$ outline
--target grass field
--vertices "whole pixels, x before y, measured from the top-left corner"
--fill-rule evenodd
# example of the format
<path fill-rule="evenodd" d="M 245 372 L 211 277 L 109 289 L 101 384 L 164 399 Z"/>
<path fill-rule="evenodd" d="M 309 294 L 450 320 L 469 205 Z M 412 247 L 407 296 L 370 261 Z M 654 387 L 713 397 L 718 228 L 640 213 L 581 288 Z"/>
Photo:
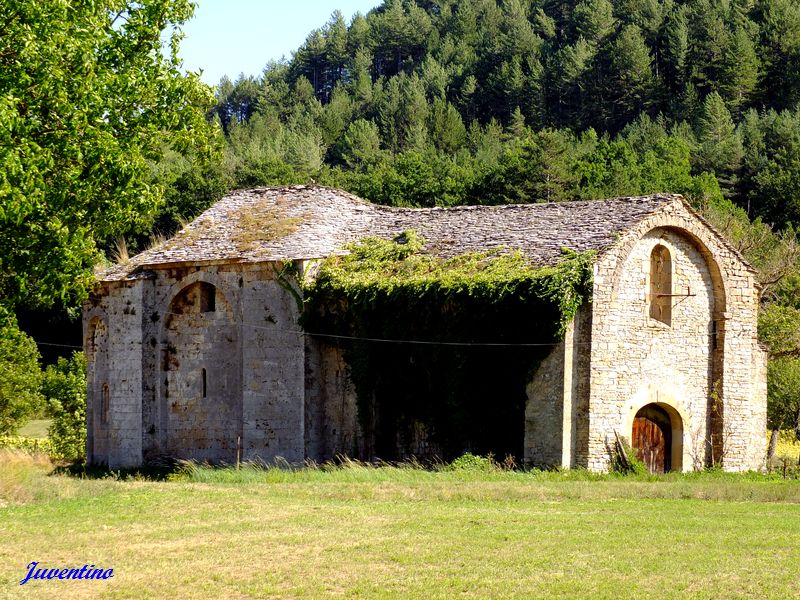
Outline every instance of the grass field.
<path fill-rule="evenodd" d="M 662 597 L 731 598 L 789 598 L 797 595 L 800 578 L 800 481 L 717 474 L 639 478 L 599 477 L 580 472 L 540 473 L 460 471 L 432 472 L 408 468 L 368 468 L 356 464 L 333 470 L 192 469 L 162 481 L 49 475 L 52 469 L 47 460 L 7 451 L 0 458 L 0 590 L 0 596 L 12 598 L 236 598 L 331 597 L 442 598 L 559 597 L 624 598 Z M 106 581 L 32 581 L 19 586 L 31 560 L 49 567 L 79 567 L 87 563 L 114 569 L 114 577 Z"/>

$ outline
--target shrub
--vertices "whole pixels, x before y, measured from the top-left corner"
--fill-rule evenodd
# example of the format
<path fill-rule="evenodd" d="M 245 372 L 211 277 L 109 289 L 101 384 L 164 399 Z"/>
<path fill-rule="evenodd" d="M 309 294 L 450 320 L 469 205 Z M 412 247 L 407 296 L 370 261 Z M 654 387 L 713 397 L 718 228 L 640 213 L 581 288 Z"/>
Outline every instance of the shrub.
<path fill-rule="evenodd" d="M 611 455 L 610 472 L 626 475 L 644 475 L 649 473 L 646 464 L 636 456 L 636 452 L 630 445 L 625 437 L 619 436 L 612 450 Z"/>
<path fill-rule="evenodd" d="M 51 457 L 73 461 L 85 459 L 86 437 L 86 406 L 87 402 L 86 379 L 86 360 L 83 352 L 75 352 L 70 359 L 59 358 L 57 364 L 48 366 L 45 371 L 42 386 L 42 391 L 47 400 L 49 412 L 54 420 L 48 431 L 52 446 Z"/>
<path fill-rule="evenodd" d="M 451 461 L 449 465 L 449 470 L 462 471 L 469 471 L 490 472 L 499 470 L 500 468 L 492 455 L 484 456 L 474 455 L 468 452 Z"/>

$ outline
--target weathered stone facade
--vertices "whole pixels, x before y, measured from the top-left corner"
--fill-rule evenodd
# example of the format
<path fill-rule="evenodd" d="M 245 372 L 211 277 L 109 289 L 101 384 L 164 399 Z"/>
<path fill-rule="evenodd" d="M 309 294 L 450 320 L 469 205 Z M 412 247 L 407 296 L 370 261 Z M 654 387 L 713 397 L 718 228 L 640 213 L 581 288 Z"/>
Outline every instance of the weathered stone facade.
<path fill-rule="evenodd" d="M 85 346 L 89 362 L 88 461 L 116 467 L 136 466 L 166 457 L 230 463 L 236 460 L 325 460 L 340 454 L 371 457 L 369 438 L 360 430 L 356 397 L 341 350 L 330 342 L 303 334 L 298 324 L 301 298 L 288 273 L 311 278 L 316 261 L 369 234 L 388 238 L 406 229 L 417 229 L 427 241 L 426 251 L 442 256 L 501 247 L 519 248 L 540 265 L 557 261 L 561 247 L 597 251 L 592 302 L 580 310 L 563 340 L 544 361 L 528 385 L 523 459 L 530 464 L 607 470 L 615 437 L 631 438 L 633 430 L 654 411 L 662 412 L 672 431 L 661 431 L 662 468 L 685 470 L 715 463 L 729 470 L 760 469 L 765 451 L 766 391 L 765 355 L 755 340 L 758 298 L 755 274 L 742 258 L 679 197 L 665 196 L 547 205 L 416 210 L 375 207 L 348 195 L 323 188 L 298 187 L 241 192 L 227 197 L 169 242 L 104 273 L 84 315 Z M 424 429 L 412 443 L 421 453 L 432 451 Z"/>
<path fill-rule="evenodd" d="M 630 440 L 634 417 L 644 407 L 653 403 L 669 414 L 673 436 L 670 460 L 673 470 L 688 470 L 718 463 L 728 470 L 760 469 L 765 455 L 766 391 L 765 354 L 756 341 L 758 297 L 754 271 L 718 235 L 683 203 L 674 201 L 626 232 L 613 247 L 601 254 L 595 266 L 593 302 L 578 315 L 563 345 L 558 347 L 530 383 L 526 430 L 526 458 L 535 463 L 606 470 L 617 434 Z M 652 257 L 656 247 L 666 248 L 671 261 L 670 318 L 668 323 L 653 317 Z M 562 433 L 560 438 L 545 436 L 546 431 Z"/>
<path fill-rule="evenodd" d="M 127 467 L 165 456 L 201 460 L 234 462 L 238 449 L 242 458 L 272 460 L 280 455 L 291 462 L 304 460 L 304 340 L 297 327 L 298 306 L 275 280 L 271 269 L 249 265 L 217 265 L 213 266 L 171 268 L 142 272 L 136 279 L 110 283 L 85 312 L 90 404 L 88 424 L 88 451 L 92 461 Z M 110 399 L 106 419 L 102 419 L 102 398 L 97 394 L 108 385 Z M 101 332 L 99 342 L 91 341 Z"/>

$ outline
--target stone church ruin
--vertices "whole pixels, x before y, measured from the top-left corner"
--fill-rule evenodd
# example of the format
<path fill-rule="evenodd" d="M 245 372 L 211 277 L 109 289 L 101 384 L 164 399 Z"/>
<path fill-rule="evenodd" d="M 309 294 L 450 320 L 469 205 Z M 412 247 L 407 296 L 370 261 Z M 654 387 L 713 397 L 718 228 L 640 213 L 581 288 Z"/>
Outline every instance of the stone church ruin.
<path fill-rule="evenodd" d="M 115 468 L 134 467 L 166 458 L 226 463 L 242 460 L 324 461 L 341 454 L 365 459 L 446 458 L 465 450 L 514 455 L 518 464 L 608 470 L 616 437 L 625 437 L 652 471 L 687 470 L 713 464 L 734 471 L 761 468 L 765 451 L 766 403 L 766 358 L 756 339 L 758 293 L 755 272 L 734 249 L 679 196 L 665 194 L 589 202 L 420 209 L 375 206 L 345 192 L 313 186 L 241 190 L 228 195 L 169 240 L 102 273 L 84 312 L 84 345 L 88 360 L 87 461 Z M 367 399 L 354 374 L 352 340 L 302 328 L 304 282 L 313 282 L 324 259 L 348 252 L 347 245 L 370 237 L 391 240 L 409 230 L 425 241 L 421 253 L 446 260 L 466 253 L 518 251 L 537 268 L 559 264 L 566 248 L 592 258 L 590 300 L 581 305 L 558 338 L 524 345 L 525 319 L 553 319 L 536 308 L 526 313 L 524 296 L 505 323 L 502 311 L 469 322 L 497 328 L 496 340 L 486 333 L 471 349 L 454 347 L 470 380 L 460 386 L 446 371 L 450 354 L 401 344 L 365 346 L 375 361 L 389 355 L 394 360 Z M 509 365 L 529 347 L 538 352 L 514 378 L 493 367 L 482 372 L 483 359 Z M 401 333 L 429 315 L 405 314 L 392 325 Z M 429 387 L 420 387 L 415 373 L 424 373 Z M 440 397 L 463 387 L 464 402 L 456 395 Z M 502 347 L 491 341 L 516 340 Z"/>

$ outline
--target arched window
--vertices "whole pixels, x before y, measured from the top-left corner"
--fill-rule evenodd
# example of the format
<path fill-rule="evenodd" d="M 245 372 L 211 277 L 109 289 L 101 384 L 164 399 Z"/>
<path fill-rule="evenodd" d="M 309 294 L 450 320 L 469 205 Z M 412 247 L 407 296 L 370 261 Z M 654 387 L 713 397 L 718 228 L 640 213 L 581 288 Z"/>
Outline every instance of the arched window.
<path fill-rule="evenodd" d="M 176 314 L 207 313 L 216 311 L 216 289 L 214 285 L 201 281 L 192 284 L 183 289 L 171 302 L 169 312 Z"/>
<path fill-rule="evenodd" d="M 672 260 L 668 249 L 664 246 L 659 244 L 654 247 L 651 254 L 650 267 L 650 317 L 671 326 L 672 290 Z"/>

